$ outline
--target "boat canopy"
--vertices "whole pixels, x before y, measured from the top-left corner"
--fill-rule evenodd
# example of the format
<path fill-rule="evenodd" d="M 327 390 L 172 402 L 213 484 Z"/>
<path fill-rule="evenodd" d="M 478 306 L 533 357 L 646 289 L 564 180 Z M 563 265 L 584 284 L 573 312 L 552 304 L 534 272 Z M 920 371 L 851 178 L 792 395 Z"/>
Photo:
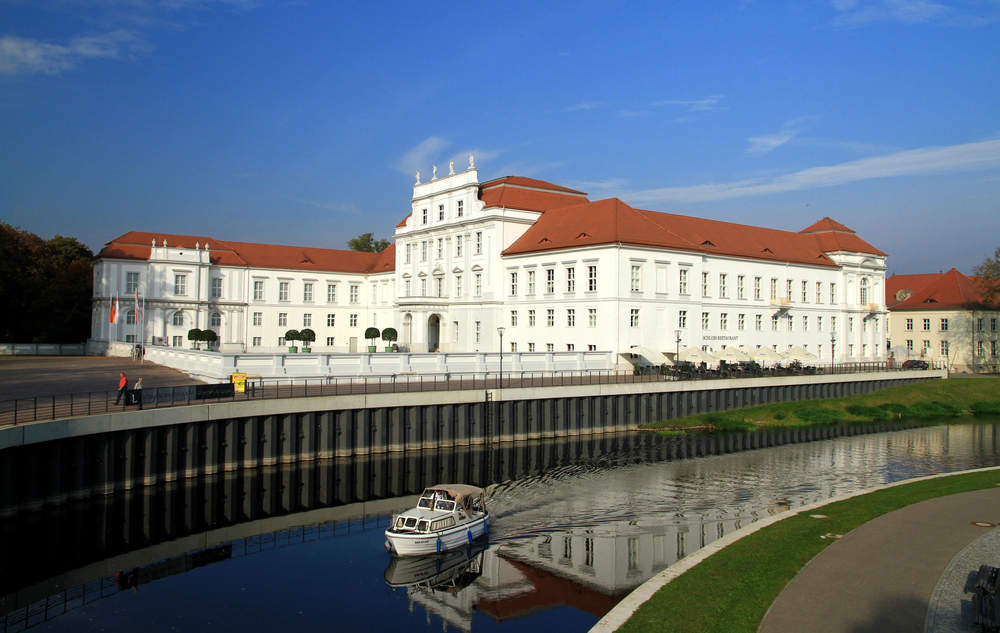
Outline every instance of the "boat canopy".
<path fill-rule="evenodd" d="M 474 501 L 484 495 L 485 491 L 481 488 L 469 485 L 457 484 L 442 484 L 427 488 L 423 492 L 421 497 L 430 497 L 435 493 L 442 493 L 446 494 L 448 499 L 452 500 L 463 507 L 468 511 L 472 511 L 474 505 Z"/>

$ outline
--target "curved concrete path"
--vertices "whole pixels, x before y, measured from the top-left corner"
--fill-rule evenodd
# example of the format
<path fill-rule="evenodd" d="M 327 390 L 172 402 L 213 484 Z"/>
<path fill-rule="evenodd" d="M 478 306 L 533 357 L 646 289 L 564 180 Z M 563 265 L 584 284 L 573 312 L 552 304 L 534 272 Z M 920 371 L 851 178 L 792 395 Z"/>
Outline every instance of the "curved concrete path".
<path fill-rule="evenodd" d="M 909 633 L 927 631 L 964 630 L 947 628 L 943 618 L 928 617 L 937 589 L 952 561 L 969 546 L 996 530 L 972 524 L 976 522 L 997 523 L 1000 519 L 1000 487 L 936 498 L 905 507 L 871 521 L 855 529 L 825 549 L 794 577 L 771 607 L 759 629 L 759 633 L 786 633 L 804 631 L 815 633 Z M 997 564 L 997 552 L 986 550 L 972 569 L 964 571 L 956 568 L 947 582 L 964 587 L 969 572 L 986 563 Z M 941 591 L 941 595 L 950 594 L 958 604 L 934 604 L 933 613 L 961 610 L 961 592 Z"/>

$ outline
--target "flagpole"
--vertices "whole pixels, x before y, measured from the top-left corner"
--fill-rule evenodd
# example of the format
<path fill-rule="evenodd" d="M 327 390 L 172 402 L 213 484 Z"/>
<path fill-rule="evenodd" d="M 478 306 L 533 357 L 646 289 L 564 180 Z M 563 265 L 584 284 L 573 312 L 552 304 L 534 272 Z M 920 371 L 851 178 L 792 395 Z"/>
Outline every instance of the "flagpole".
<path fill-rule="evenodd" d="M 144 353 L 145 339 L 144 341 L 145 331 L 144 311 L 145 303 L 145 295 L 142 295 L 142 311 L 143 317 L 142 326 L 140 331 L 141 335 L 140 348 L 140 364 L 144 364 Z"/>

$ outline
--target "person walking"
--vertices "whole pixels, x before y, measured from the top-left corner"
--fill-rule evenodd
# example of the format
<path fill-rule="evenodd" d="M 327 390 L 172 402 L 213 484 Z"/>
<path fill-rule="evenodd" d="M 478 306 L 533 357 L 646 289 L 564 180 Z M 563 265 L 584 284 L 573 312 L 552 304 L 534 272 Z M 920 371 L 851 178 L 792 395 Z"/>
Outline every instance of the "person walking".
<path fill-rule="evenodd" d="M 140 377 L 137 381 L 133 387 L 133 390 L 137 391 L 136 396 L 137 406 L 138 404 L 138 410 L 142 410 L 143 406 L 143 396 L 142 392 L 143 386 L 143 379 Z"/>
<path fill-rule="evenodd" d="M 122 397 L 125 393 L 127 389 L 128 385 L 128 381 L 124 373 L 120 373 L 120 378 L 118 392 L 116 400 L 115 405 L 119 404 Z"/>

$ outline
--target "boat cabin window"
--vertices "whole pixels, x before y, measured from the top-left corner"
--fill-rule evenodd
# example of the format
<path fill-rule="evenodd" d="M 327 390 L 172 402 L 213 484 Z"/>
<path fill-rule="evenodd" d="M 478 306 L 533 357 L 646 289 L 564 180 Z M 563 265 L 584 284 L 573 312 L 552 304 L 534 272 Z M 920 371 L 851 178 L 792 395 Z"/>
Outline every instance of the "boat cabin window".
<path fill-rule="evenodd" d="M 455 504 L 453 501 L 439 500 L 436 503 L 435 508 L 436 510 L 453 511 L 455 508 Z"/>
<path fill-rule="evenodd" d="M 478 496 L 473 499 L 472 504 L 472 511 L 480 514 L 483 510 L 482 496 Z"/>
<path fill-rule="evenodd" d="M 418 525 L 417 530 L 418 531 L 424 532 L 428 531 L 428 521 L 424 520 L 421 520 Z"/>
<path fill-rule="evenodd" d="M 418 503 L 418 507 L 425 508 L 430 508 L 432 500 L 428 497 L 424 497 L 419 499 Z"/>
<path fill-rule="evenodd" d="M 416 526 L 416 523 L 417 519 L 413 517 L 406 517 L 405 520 L 405 527 L 412 528 Z M 400 519 L 403 520 L 403 518 Z"/>
<path fill-rule="evenodd" d="M 456 523 L 454 517 L 447 517 L 433 522 L 432 521 L 431 528 L 432 531 L 438 531 L 450 527 L 454 526 Z"/>

